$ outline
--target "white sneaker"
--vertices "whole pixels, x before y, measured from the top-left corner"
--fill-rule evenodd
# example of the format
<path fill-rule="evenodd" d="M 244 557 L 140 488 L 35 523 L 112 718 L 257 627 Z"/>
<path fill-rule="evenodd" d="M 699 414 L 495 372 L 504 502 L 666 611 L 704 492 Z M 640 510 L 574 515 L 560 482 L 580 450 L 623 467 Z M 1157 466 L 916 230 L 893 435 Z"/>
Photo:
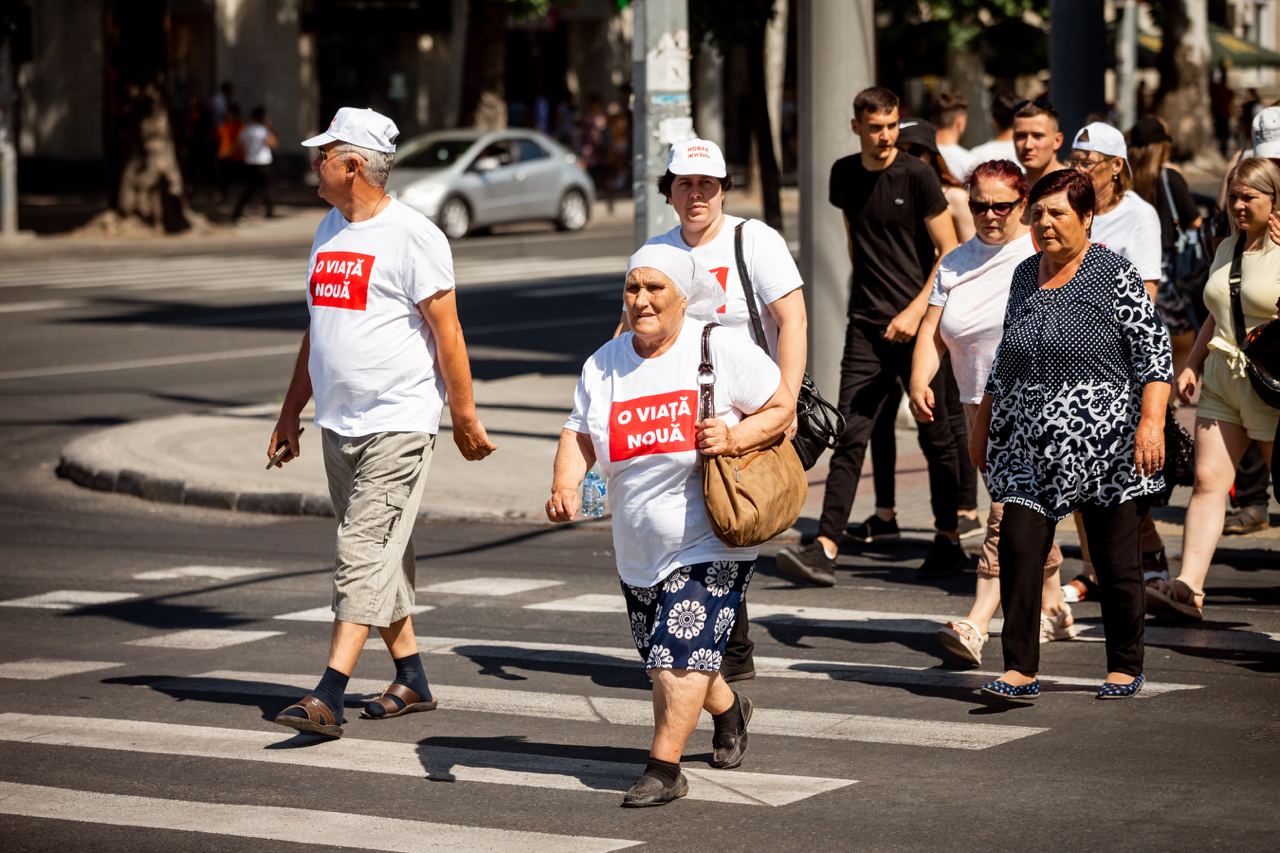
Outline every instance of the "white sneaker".
<path fill-rule="evenodd" d="M 1080 630 L 1074 623 L 1065 624 L 1073 618 L 1069 604 L 1064 603 L 1063 608 L 1058 614 L 1051 616 L 1042 611 L 1040 617 L 1040 640 L 1041 644 L 1063 639 L 1071 639 L 1078 635 Z"/>

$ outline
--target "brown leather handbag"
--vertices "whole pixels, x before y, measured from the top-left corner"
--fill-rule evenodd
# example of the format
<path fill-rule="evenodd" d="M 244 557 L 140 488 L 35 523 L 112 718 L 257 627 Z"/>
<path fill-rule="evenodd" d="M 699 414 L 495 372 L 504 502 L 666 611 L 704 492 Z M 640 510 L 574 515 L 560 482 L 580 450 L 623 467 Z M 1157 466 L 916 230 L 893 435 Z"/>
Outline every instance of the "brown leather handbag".
<path fill-rule="evenodd" d="M 783 435 L 768 447 L 738 456 L 703 456 L 703 492 L 707 515 L 713 532 L 724 543 L 733 547 L 754 547 L 767 541 L 793 525 L 798 518 L 807 493 L 807 484 L 803 467 L 791 442 Z M 698 372 L 699 394 L 699 421 L 715 416 L 714 391 L 715 376 L 710 353 L 710 333 L 718 324 L 709 323 L 703 328 L 701 346 L 702 359 Z"/>

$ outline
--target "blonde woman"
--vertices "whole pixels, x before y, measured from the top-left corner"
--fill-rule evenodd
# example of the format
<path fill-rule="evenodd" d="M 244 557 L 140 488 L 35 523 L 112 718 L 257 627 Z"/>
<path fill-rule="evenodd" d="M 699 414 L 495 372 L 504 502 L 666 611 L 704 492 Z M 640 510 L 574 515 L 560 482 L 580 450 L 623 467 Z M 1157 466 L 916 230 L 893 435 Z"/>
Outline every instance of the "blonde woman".
<path fill-rule="evenodd" d="M 1223 528 L 1225 504 L 1238 464 L 1251 439 L 1258 442 L 1264 458 L 1270 459 L 1280 411 L 1265 405 L 1253 389 L 1246 373 L 1246 359 L 1238 348 L 1230 288 L 1233 265 L 1239 264 L 1241 302 L 1246 332 L 1276 318 L 1280 289 L 1280 248 L 1268 236 L 1268 223 L 1280 200 L 1280 167 L 1266 157 L 1244 159 L 1228 177 L 1228 209 L 1235 234 L 1219 246 L 1204 293 L 1209 315 L 1176 382 L 1179 398 L 1189 403 L 1199 388 L 1200 396 L 1195 435 L 1195 485 L 1185 518 L 1180 575 L 1172 581 L 1153 581 L 1146 589 L 1148 611 L 1192 621 L 1202 619 L 1205 578 Z"/>

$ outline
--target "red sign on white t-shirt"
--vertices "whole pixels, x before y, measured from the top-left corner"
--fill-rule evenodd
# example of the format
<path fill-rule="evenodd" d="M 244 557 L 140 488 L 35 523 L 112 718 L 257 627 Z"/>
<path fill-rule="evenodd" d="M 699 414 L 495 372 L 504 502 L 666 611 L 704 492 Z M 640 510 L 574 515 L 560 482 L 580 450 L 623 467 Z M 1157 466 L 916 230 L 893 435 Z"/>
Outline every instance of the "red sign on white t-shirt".
<path fill-rule="evenodd" d="M 615 462 L 646 455 L 686 452 L 695 449 L 695 426 L 697 406 L 697 391 L 683 390 L 637 398 L 612 404 L 609 423 L 610 461 Z"/>
<path fill-rule="evenodd" d="M 330 251 L 317 253 L 309 284 L 313 306 L 325 306 L 360 311 L 366 311 L 369 281 L 375 256 L 352 252 Z"/>
<path fill-rule="evenodd" d="M 729 270 L 727 267 L 714 267 L 708 271 L 714 276 L 721 287 L 727 293 L 727 281 Z M 726 313 L 727 303 L 718 308 L 716 313 L 722 314 Z"/>

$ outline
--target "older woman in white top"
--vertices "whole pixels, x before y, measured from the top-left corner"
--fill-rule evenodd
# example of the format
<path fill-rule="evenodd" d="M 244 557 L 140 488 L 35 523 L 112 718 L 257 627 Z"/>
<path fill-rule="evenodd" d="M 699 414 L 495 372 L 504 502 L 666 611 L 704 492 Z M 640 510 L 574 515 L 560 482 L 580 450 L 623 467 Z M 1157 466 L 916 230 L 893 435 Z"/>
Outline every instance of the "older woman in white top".
<path fill-rule="evenodd" d="M 943 353 L 949 351 L 970 429 L 974 420 L 1000 339 L 1013 269 L 1036 251 L 1023 216 L 1028 188 L 1022 171 L 1012 161 L 998 160 L 978 164 L 968 178 L 969 205 L 978 233 L 942 259 L 932 295 L 916 341 L 911 375 L 910 402 L 913 415 L 923 423 L 933 419 L 937 403 L 929 386 L 940 366 Z M 964 661 L 978 666 L 988 635 L 988 626 L 1000 604 L 998 545 L 1003 506 L 994 502 L 989 511 L 986 537 L 978 567 L 977 594 L 967 617 L 947 623 L 937 634 L 942 647 Z M 1041 642 L 1073 636 L 1077 631 L 1068 605 L 1064 602 L 1058 573 L 1063 558 L 1055 542 L 1046 561 L 1041 621 Z"/>
<path fill-rule="evenodd" d="M 614 551 L 634 642 L 654 686 L 655 731 L 648 766 L 622 802 L 629 807 L 662 805 L 686 794 L 688 786 L 678 763 L 704 708 L 714 719 L 712 767 L 727 769 L 742 763 L 752 705 L 728 686 L 719 672 L 736 611 L 754 570 L 757 549 L 728 547 L 712 533 L 703 501 L 700 456 L 742 453 L 767 446 L 781 435 L 794 416 L 794 398 L 773 361 L 748 339 L 714 325 L 717 310 L 724 305 L 724 291 L 689 252 L 665 245 L 646 245 L 630 259 L 624 294 L 629 331 L 604 344 L 584 365 L 572 413 L 562 431 L 546 513 L 553 522 L 569 522 L 578 510 L 581 482 L 594 461 L 607 478 L 613 521 Z M 702 340 L 707 323 L 716 388 L 714 417 L 698 421 L 698 378 Z"/>

